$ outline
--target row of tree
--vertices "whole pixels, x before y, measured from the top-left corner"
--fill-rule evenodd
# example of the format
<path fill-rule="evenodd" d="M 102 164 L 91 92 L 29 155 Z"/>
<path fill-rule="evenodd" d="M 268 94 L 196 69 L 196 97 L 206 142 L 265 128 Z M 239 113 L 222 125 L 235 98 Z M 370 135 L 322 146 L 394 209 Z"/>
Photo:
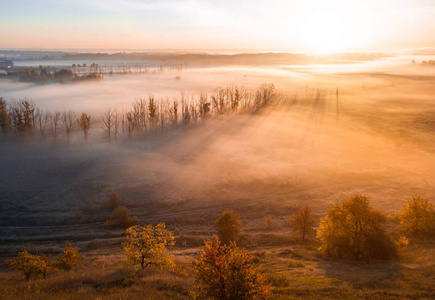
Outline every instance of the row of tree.
<path fill-rule="evenodd" d="M 46 67 L 39 66 L 39 68 L 28 68 L 21 70 L 9 73 L 8 75 L 13 77 L 17 77 L 19 81 L 24 82 L 40 83 L 53 82 L 53 81 L 57 82 L 74 81 L 83 80 L 102 79 L 103 75 L 97 72 L 92 68 L 87 72 L 80 71 L 80 73 L 74 72 L 70 69 L 61 68 L 61 69 Z"/>
<path fill-rule="evenodd" d="M 305 90 L 299 99 L 294 96 L 277 92 L 273 84 L 263 84 L 255 91 L 249 91 L 243 88 L 234 87 L 228 88 L 219 88 L 210 93 L 202 93 L 197 97 L 186 97 L 183 92 L 180 98 L 171 101 L 162 99 L 158 100 L 151 95 L 146 99 L 137 99 L 132 103 L 131 108 L 123 111 L 117 109 L 109 108 L 104 111 L 96 122 L 102 128 L 109 143 L 116 141 L 120 138 L 130 138 L 137 135 L 142 136 L 150 133 L 165 132 L 174 127 L 203 121 L 211 117 L 243 113 L 258 113 L 264 108 L 281 104 L 293 104 L 297 103 L 309 106 L 316 110 L 325 109 L 325 100 L 327 91 L 319 89 Z M 20 137 L 46 138 L 50 136 L 54 139 L 58 139 L 61 133 L 69 141 L 72 133 L 80 129 L 87 141 L 90 130 L 95 119 L 85 112 L 79 115 L 70 110 L 50 112 L 39 109 L 34 102 L 27 99 L 7 102 L 4 98 L 0 97 L 0 126 L 3 137 L 21 136 Z"/>
<path fill-rule="evenodd" d="M 137 99 L 132 104 L 131 109 L 125 111 L 109 108 L 101 114 L 101 126 L 105 133 L 109 142 L 116 141 L 119 136 L 128 137 L 154 132 L 158 129 L 165 131 L 172 127 L 206 119 L 212 116 L 245 112 L 258 112 L 264 107 L 278 104 L 278 98 L 273 84 L 264 84 L 254 93 L 250 93 L 241 88 L 219 88 L 210 94 L 204 93 L 200 94 L 198 98 L 187 99 L 182 92 L 180 100 L 157 100 L 151 95 L 146 99 Z M 76 113 L 70 110 L 62 112 L 57 111 L 53 113 L 44 111 L 38 108 L 34 102 L 27 99 L 8 102 L 0 96 L 0 127 L 4 136 L 39 136 L 44 138 L 50 135 L 56 139 L 61 131 L 68 140 L 75 129 L 80 128 L 87 141 L 91 125 L 91 116 L 85 113 L 77 117 Z"/>

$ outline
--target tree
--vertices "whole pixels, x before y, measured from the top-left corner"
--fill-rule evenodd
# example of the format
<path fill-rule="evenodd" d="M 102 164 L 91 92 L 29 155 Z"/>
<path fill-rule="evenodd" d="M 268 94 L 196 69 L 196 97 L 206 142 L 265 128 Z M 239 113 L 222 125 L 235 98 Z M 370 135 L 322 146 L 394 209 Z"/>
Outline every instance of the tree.
<path fill-rule="evenodd" d="M 37 114 L 36 112 L 35 119 L 36 123 L 38 126 L 40 133 L 42 137 L 45 137 L 46 129 L 51 119 L 51 115 L 49 112 L 45 112 L 38 109 L 37 110 Z"/>
<path fill-rule="evenodd" d="M 32 101 L 26 100 L 13 101 L 11 105 L 11 111 L 10 115 L 12 123 L 18 133 L 32 133 L 33 129 L 35 110 L 35 105 Z"/>
<path fill-rule="evenodd" d="M 47 274 L 51 271 L 50 261 L 49 257 L 40 255 L 33 255 L 27 252 L 28 251 L 24 251 L 19 253 L 17 258 L 5 261 L 11 269 L 23 271 L 27 281 L 29 281 L 32 275 L 36 275 L 38 277 L 42 275 L 45 278 Z"/>
<path fill-rule="evenodd" d="M 77 119 L 77 122 L 79 126 L 82 130 L 84 134 L 86 142 L 88 139 L 88 133 L 91 126 L 91 116 L 89 116 L 85 113 L 82 113 L 81 117 Z"/>
<path fill-rule="evenodd" d="M 73 111 L 69 110 L 62 113 L 62 122 L 64 126 L 66 137 L 67 135 L 67 140 L 69 141 L 72 131 L 74 127 L 75 114 Z"/>
<path fill-rule="evenodd" d="M 148 117 L 150 125 L 150 128 L 152 128 L 157 125 L 158 119 L 158 109 L 154 97 L 150 95 L 149 97 L 148 106 L 148 112 L 149 116 Z"/>
<path fill-rule="evenodd" d="M 397 255 L 397 251 L 396 247 L 384 230 L 384 226 L 386 219 L 383 213 L 372 208 L 367 197 L 358 195 L 352 197 L 340 204 L 335 205 L 328 210 L 327 214 L 321 221 L 317 236 L 321 244 L 320 251 L 327 255 L 334 257 L 359 260 L 382 259 L 382 260 L 389 259 Z"/>
<path fill-rule="evenodd" d="M 175 244 L 173 233 L 165 229 L 165 223 L 161 223 L 155 226 L 150 225 L 144 226 L 137 225 L 130 227 L 126 230 L 127 240 L 122 245 L 127 258 L 127 262 L 132 264 L 139 263 L 142 269 L 152 265 L 162 268 L 166 268 L 171 269 L 175 266 L 172 257 L 167 251 L 167 247 Z"/>
<path fill-rule="evenodd" d="M 61 253 L 59 258 L 58 259 L 55 263 L 56 266 L 61 268 L 65 270 L 70 270 L 76 266 L 81 266 L 82 264 L 82 260 L 81 262 L 82 257 L 80 253 L 79 252 L 78 248 L 75 248 L 68 242 L 65 247 L 66 249 Z"/>
<path fill-rule="evenodd" d="M 128 208 L 124 206 L 119 206 L 114 209 L 113 214 L 113 218 L 106 221 L 106 225 L 108 226 L 125 228 L 132 225 L 136 225 L 138 223 L 138 219 L 137 216 L 130 216 Z"/>
<path fill-rule="evenodd" d="M 398 215 L 400 222 L 400 229 L 406 236 L 411 237 L 421 238 L 428 237 L 435 237 L 435 211 L 434 207 L 427 199 L 423 199 L 418 196 L 414 196 L 413 199 L 408 202 L 399 213 Z"/>
<path fill-rule="evenodd" d="M 237 242 L 239 238 L 240 234 L 242 230 L 242 223 L 241 219 L 239 215 L 230 210 L 225 210 L 222 214 L 215 222 L 215 226 L 216 226 L 219 238 L 223 243 L 227 245 L 233 242 Z"/>
<path fill-rule="evenodd" d="M 61 123 L 62 116 L 61 112 L 57 111 L 55 112 L 54 112 L 51 118 L 51 125 L 53 137 L 56 139 L 57 137 L 57 132 L 60 126 L 60 121 Z"/>
<path fill-rule="evenodd" d="M 209 297 L 215 299 L 253 299 L 259 296 L 267 297 L 270 293 L 272 288 L 265 283 L 265 276 L 253 265 L 254 257 L 249 251 L 238 248 L 234 243 L 227 245 L 222 245 L 216 236 L 214 241 L 205 241 L 205 245 L 203 249 L 199 251 L 199 257 L 192 262 L 192 266 L 195 271 L 196 287 L 204 298 Z"/>
<path fill-rule="evenodd" d="M 118 116 L 116 111 L 110 108 L 109 108 L 101 115 L 102 121 L 102 127 L 103 129 L 106 133 L 108 137 L 109 145 L 111 142 L 111 138 L 112 136 L 115 132 L 115 125 L 117 130 L 120 120 Z"/>
<path fill-rule="evenodd" d="M 255 97 L 254 106 L 254 112 L 258 112 L 259 111 L 263 108 L 270 105 L 274 104 L 276 100 L 276 96 L 275 87 L 273 83 L 268 84 L 264 83 L 259 88 L 256 93 Z"/>
<path fill-rule="evenodd" d="M 304 241 L 307 234 L 309 234 L 314 232 L 314 228 L 317 224 L 317 220 L 314 215 L 310 207 L 304 207 L 296 212 L 289 218 L 288 223 L 294 231 L 300 232 L 302 236 L 302 240 Z"/>
<path fill-rule="evenodd" d="M 11 119 L 9 113 L 8 114 L 7 104 L 4 98 L 0 97 L 0 126 L 2 130 L 4 136 L 9 129 L 11 125 Z"/>

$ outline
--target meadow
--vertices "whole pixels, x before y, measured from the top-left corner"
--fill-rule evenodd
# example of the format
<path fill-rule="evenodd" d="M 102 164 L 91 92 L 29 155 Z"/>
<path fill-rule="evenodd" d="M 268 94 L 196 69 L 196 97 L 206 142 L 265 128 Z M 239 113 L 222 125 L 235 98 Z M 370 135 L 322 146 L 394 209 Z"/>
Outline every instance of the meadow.
<path fill-rule="evenodd" d="M 355 299 L 359 298 L 428 299 L 434 297 L 435 249 L 432 240 L 413 242 L 401 248 L 400 257 L 392 261 L 363 263 L 326 258 L 318 253 L 319 241 L 312 235 L 303 243 L 287 223 L 288 218 L 301 207 L 310 206 L 318 219 L 324 217 L 328 208 L 354 195 L 364 195 L 370 198 L 373 207 L 388 215 L 388 230 L 397 230 L 397 213 L 414 196 L 421 196 L 435 205 L 435 110 L 433 66 L 411 65 L 412 58 L 421 61 L 428 57 L 393 56 L 380 59 L 345 63 L 323 64 L 189 66 L 181 69 L 150 69 L 146 74 L 107 74 L 99 81 L 38 84 L 0 78 L 0 96 L 8 102 L 27 98 L 45 112 L 74 111 L 77 117 L 84 113 L 90 115 L 92 124 L 87 142 L 77 126 L 68 138 L 61 131 L 56 139 L 49 132 L 45 138 L 36 130 L 32 136 L 4 135 L 0 138 L 0 299 L 148 298 L 153 299 L 190 299 L 195 297 L 190 263 L 205 240 L 217 233 L 213 223 L 225 209 L 231 209 L 243 218 L 243 231 L 239 245 L 253 252 L 274 290 L 271 299 L 307 298 L 312 299 Z M 140 225 L 164 222 L 175 235 L 176 245 L 171 251 L 177 265 L 184 267 L 187 272 L 179 274 L 151 268 L 139 273 L 124 266 L 121 243 L 125 236 L 125 229 L 107 227 L 104 222 L 114 214 L 105 204 L 112 193 L 118 193 L 131 215 L 136 215 Z M 84 257 L 83 266 L 68 272 L 60 272 L 26 283 L 19 273 L 8 270 L 4 260 L 15 256 L 20 251 L 58 255 L 68 241 L 80 249 Z M 117 110 L 125 116 L 141 98 L 148 106 L 150 97 L 154 98 L 161 112 L 168 111 L 173 102 L 179 103 L 178 117 L 175 123 L 166 118 L 165 123 L 131 135 L 120 130 L 119 137 L 109 143 L 102 118 L 108 108 Z M 219 88 L 232 92 L 241 91 L 242 99 L 235 108 L 214 106 L 212 96 L 219 93 Z M 264 90 L 264 83 L 273 85 L 273 101 L 256 109 L 256 96 Z M 198 115 L 184 122 L 183 102 Z M 201 114 L 204 94 L 211 108 L 210 115 Z M 267 225 L 264 217 L 270 217 L 271 225 Z"/>

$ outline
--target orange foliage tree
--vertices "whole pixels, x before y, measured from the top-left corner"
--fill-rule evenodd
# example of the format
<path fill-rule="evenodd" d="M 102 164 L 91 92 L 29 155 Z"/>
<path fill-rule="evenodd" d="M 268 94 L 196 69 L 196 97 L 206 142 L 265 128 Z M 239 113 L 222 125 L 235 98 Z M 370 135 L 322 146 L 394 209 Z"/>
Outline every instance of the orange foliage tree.
<path fill-rule="evenodd" d="M 228 245 L 222 245 L 219 239 L 216 236 L 214 241 L 209 240 L 205 241 L 205 245 L 203 249 L 199 251 L 199 257 L 192 262 L 192 266 L 195 271 L 195 276 L 198 290 L 201 296 L 216 299 L 253 299 L 259 296 L 267 297 L 271 293 L 272 287 L 266 283 L 265 276 L 254 266 L 253 261 L 254 257 L 249 251 L 238 248 L 233 242 Z"/>
<path fill-rule="evenodd" d="M 298 211 L 294 213 L 293 213 L 292 217 L 289 218 L 288 223 L 294 231 L 300 232 L 302 236 L 302 240 L 305 240 L 306 235 L 314 232 L 314 226 L 316 226 L 318 222 L 314 215 L 310 207 L 304 207 Z"/>

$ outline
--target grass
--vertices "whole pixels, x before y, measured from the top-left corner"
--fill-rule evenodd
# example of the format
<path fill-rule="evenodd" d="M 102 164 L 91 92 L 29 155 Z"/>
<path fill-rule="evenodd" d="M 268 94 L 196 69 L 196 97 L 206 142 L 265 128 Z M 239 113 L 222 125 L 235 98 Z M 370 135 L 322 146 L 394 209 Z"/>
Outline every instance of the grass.
<path fill-rule="evenodd" d="M 435 283 L 435 248 L 433 242 L 427 241 L 412 244 L 404 248 L 402 258 L 396 261 L 365 263 L 329 259 L 318 254 L 316 241 L 312 238 L 304 244 L 294 243 L 287 246 L 277 246 L 259 245 L 254 252 L 255 261 L 266 275 L 267 280 L 274 288 L 271 299 L 393 299 L 432 299 L 435 295 L 433 287 Z M 51 274 L 45 279 L 41 278 L 26 282 L 22 273 L 9 271 L 3 266 L 0 272 L 0 299 L 194 299 L 195 284 L 190 262 L 196 254 L 197 246 L 189 243 L 184 247 L 173 248 L 176 265 L 185 270 L 184 274 L 174 273 L 153 268 L 143 270 L 125 267 L 123 253 L 119 245 L 106 245 L 102 248 L 85 251 L 83 266 L 68 272 L 59 270 Z M 260 241 L 265 235 L 261 232 L 256 238 Z M 186 237 L 178 237 L 182 241 Z"/>

